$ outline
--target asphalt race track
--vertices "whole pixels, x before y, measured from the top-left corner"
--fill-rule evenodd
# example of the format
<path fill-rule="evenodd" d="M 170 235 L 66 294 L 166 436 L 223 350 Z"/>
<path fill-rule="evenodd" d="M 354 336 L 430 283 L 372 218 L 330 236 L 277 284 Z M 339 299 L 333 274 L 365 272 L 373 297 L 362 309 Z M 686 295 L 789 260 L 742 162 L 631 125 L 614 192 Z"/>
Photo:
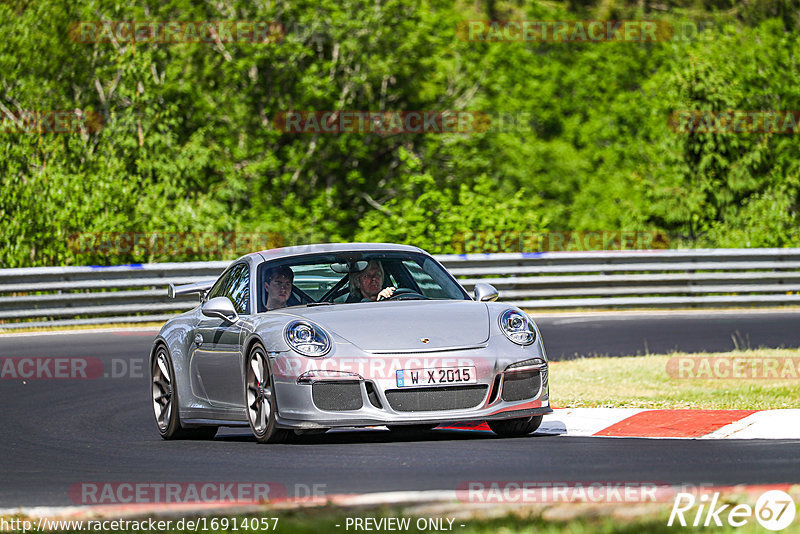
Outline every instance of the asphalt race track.
<path fill-rule="evenodd" d="M 548 356 L 551 360 L 569 359 L 578 356 L 613 356 L 659 354 L 674 352 L 726 352 L 734 349 L 800 347 L 800 312 L 701 312 L 655 314 L 601 314 L 578 316 L 546 316 L 540 319 L 533 315 L 541 330 Z"/>
<path fill-rule="evenodd" d="M 400 437 L 381 430 L 343 431 L 303 438 L 297 443 L 285 445 L 258 445 L 245 429 L 222 429 L 216 440 L 204 442 L 165 442 L 159 438 L 153 420 L 145 359 L 154 336 L 153 332 L 99 333 L 0 336 L 0 357 L 92 357 L 102 360 L 105 375 L 94 379 L 0 380 L 0 429 L 0 507 L 75 504 L 69 490 L 84 482 L 275 482 L 285 485 L 289 496 L 301 496 L 313 486 L 330 494 L 406 490 L 453 490 L 467 481 L 511 480 L 579 482 L 596 481 L 633 481 L 653 483 L 726 485 L 800 482 L 800 462 L 797 458 L 798 441 L 635 439 L 535 436 L 502 440 L 489 433 L 439 430 Z M 642 354 L 672 351 L 727 350 L 737 347 L 800 347 L 800 312 L 756 312 L 748 313 L 638 315 L 552 316 L 537 319 L 551 360 L 584 355 Z"/>

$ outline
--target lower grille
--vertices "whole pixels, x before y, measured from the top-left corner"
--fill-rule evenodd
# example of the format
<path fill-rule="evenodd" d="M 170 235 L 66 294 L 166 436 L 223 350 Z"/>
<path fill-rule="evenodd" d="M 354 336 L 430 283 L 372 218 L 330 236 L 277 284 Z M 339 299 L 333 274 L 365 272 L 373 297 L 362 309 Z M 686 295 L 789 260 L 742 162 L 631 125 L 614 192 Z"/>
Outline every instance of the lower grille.
<path fill-rule="evenodd" d="M 360 382 L 319 382 L 312 385 L 312 395 L 313 401 L 317 408 L 324 410 L 335 411 L 349 411 L 361 409 L 363 405 Z"/>
<path fill-rule="evenodd" d="M 541 387 L 541 376 L 538 370 L 533 372 L 525 372 L 509 373 L 504 376 L 502 391 L 501 397 L 505 401 L 517 401 L 536 397 Z"/>
<path fill-rule="evenodd" d="M 478 406 L 484 400 L 487 390 L 487 385 L 476 385 L 474 386 L 454 386 L 387 390 L 386 395 L 388 402 L 395 411 L 405 412 L 432 411 L 466 409 Z"/>

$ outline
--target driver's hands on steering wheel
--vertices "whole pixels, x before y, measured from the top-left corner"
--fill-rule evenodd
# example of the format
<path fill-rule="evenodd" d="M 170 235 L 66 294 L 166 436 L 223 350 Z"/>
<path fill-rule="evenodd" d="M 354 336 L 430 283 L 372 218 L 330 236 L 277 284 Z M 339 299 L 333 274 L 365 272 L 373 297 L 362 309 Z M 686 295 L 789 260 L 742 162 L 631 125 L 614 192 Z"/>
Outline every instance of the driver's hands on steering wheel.
<path fill-rule="evenodd" d="M 395 292 L 396 288 L 391 286 L 383 289 L 379 292 L 377 297 L 377 301 L 390 298 L 394 292 Z"/>

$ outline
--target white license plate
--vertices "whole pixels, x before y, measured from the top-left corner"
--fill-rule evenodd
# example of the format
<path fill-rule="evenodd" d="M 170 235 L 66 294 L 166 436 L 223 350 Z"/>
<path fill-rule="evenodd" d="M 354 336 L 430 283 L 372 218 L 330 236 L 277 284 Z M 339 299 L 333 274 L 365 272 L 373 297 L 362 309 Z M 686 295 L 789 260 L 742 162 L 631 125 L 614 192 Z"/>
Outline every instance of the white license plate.
<path fill-rule="evenodd" d="M 405 369 L 396 371 L 397 387 L 414 387 L 434 385 L 472 383 L 477 383 L 476 372 L 476 368 L 473 366 L 465 367 L 428 368 L 418 369 Z"/>

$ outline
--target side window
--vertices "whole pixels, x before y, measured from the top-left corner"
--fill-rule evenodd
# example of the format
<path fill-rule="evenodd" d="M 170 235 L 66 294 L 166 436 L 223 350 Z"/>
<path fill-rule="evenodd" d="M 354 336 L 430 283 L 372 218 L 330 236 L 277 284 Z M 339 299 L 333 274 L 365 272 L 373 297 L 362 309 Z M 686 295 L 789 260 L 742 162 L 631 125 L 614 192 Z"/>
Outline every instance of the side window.
<path fill-rule="evenodd" d="M 249 295 L 249 267 L 245 264 L 238 264 L 224 274 L 212 288 L 208 294 L 208 299 L 223 296 L 228 297 L 231 301 L 238 314 L 250 314 Z"/>
<path fill-rule="evenodd" d="M 419 287 L 423 295 L 429 298 L 438 299 L 445 299 L 452 298 L 432 276 L 417 263 L 406 259 L 403 263 Z"/>
<path fill-rule="evenodd" d="M 207 295 L 207 299 L 209 300 L 216 297 L 223 296 L 227 296 L 228 291 L 227 290 L 230 283 L 231 277 L 233 273 L 233 269 L 229 269 L 215 284 L 211 289 Z"/>
<path fill-rule="evenodd" d="M 250 282 L 249 269 L 246 263 L 235 266 L 231 273 L 231 282 L 228 287 L 227 295 L 234 305 L 234 307 L 239 314 L 250 314 Z"/>

